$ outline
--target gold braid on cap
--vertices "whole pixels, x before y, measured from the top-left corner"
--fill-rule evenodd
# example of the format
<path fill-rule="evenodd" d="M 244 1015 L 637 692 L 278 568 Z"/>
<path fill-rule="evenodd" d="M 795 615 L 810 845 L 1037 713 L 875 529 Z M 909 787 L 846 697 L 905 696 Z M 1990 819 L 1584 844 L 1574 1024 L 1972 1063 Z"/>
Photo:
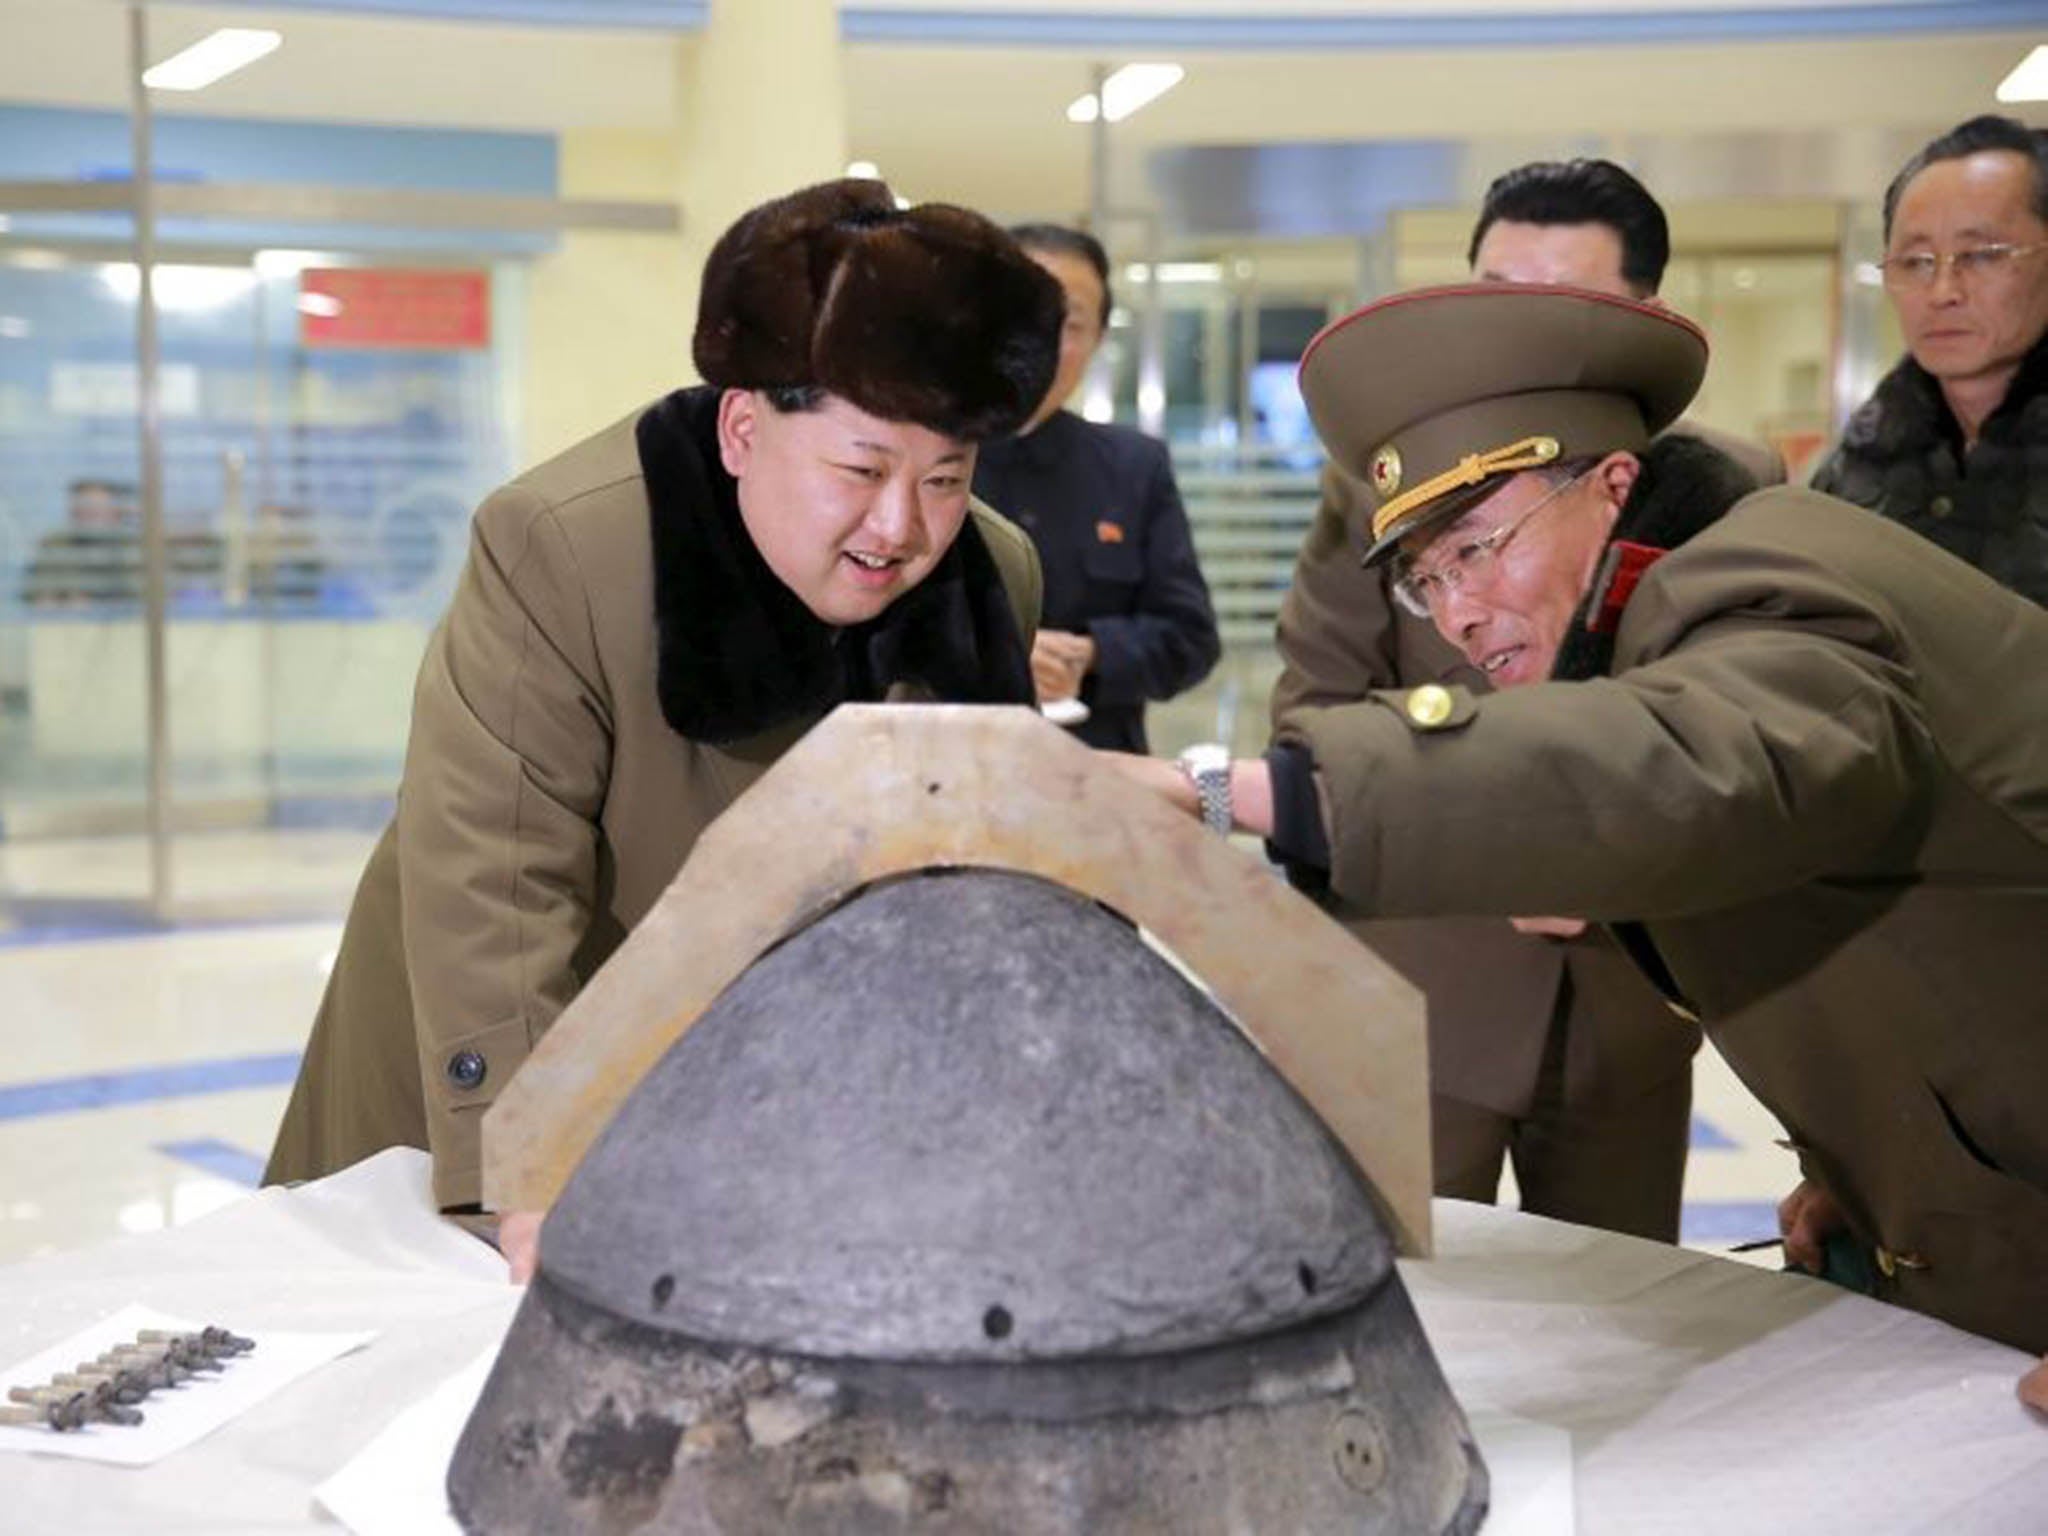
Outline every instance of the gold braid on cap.
<path fill-rule="evenodd" d="M 1561 451 L 1557 438 L 1541 435 L 1528 437 L 1502 447 L 1480 453 L 1468 454 L 1451 468 L 1385 502 L 1373 515 L 1371 527 L 1374 540 L 1382 539 L 1403 514 L 1452 490 L 1477 484 L 1494 475 L 1543 467 L 1557 460 Z"/>

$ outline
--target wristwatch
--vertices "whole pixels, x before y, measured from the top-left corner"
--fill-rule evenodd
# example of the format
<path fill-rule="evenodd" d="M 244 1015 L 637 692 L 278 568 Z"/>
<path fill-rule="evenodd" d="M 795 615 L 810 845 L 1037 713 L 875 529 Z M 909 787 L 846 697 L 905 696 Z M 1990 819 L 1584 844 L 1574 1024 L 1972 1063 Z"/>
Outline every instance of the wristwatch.
<path fill-rule="evenodd" d="M 1177 765 L 1197 791 L 1203 824 L 1211 831 L 1227 836 L 1234 828 L 1230 776 L 1231 758 L 1228 748 L 1220 743 L 1208 742 L 1187 747 L 1176 760 Z"/>

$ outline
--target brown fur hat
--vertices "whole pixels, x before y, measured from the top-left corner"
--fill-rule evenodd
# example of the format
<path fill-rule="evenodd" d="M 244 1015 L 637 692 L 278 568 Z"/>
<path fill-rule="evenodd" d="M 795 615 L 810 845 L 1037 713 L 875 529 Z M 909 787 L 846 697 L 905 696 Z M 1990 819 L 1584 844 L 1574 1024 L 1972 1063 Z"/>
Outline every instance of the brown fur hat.
<path fill-rule="evenodd" d="M 974 441 L 1010 434 L 1040 405 L 1054 378 L 1064 309 L 1063 290 L 1002 229 L 973 211 L 936 203 L 899 211 L 887 186 L 873 179 L 848 179 L 817 185 L 762 205 L 737 220 L 712 249 L 704 274 L 692 356 L 703 379 L 716 386 L 749 389 L 817 386 L 882 419 L 912 422 L 947 436 Z"/>

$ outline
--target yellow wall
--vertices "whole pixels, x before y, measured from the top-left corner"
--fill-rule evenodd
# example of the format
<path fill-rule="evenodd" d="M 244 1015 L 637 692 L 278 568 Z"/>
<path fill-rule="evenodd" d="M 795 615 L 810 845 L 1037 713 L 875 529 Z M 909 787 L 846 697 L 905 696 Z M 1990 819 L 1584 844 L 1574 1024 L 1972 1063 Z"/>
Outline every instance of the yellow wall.
<path fill-rule="evenodd" d="M 679 48 L 680 120 L 669 134 L 594 129 L 568 132 L 559 140 L 562 197 L 681 202 L 684 217 L 681 235 L 571 232 L 556 252 L 536 262 L 528 280 L 522 411 L 522 464 L 535 463 L 667 391 L 696 380 L 689 354 L 701 267 L 714 241 L 741 213 L 769 198 L 842 173 L 846 160 L 846 113 L 841 50 L 832 0 L 715 0 L 707 28 Z"/>
<path fill-rule="evenodd" d="M 697 285 L 680 235 L 573 231 L 565 236 L 558 250 L 534 263 L 527 281 L 521 464 L 535 464 L 648 401 L 695 378 L 688 356 Z M 680 173 L 681 146 L 673 135 L 591 130 L 564 134 L 559 141 L 561 196 L 674 202 Z"/>

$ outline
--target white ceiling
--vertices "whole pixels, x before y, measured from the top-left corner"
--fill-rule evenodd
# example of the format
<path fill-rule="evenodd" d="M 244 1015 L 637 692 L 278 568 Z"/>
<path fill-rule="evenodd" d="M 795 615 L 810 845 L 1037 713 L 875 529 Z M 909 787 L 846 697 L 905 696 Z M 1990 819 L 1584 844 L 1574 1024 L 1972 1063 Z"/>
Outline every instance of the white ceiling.
<path fill-rule="evenodd" d="M 1116 130 L 1118 195 L 1134 196 L 1144 154 L 1165 145 L 1412 139 L 1580 138 L 1595 147 L 1630 135 L 1936 128 L 1995 107 L 1994 85 L 2040 37 L 2024 33 L 1968 33 L 1674 46 L 1185 54 L 1186 82 Z M 687 39 L 646 32 L 595 32 L 165 3 L 150 7 L 159 57 L 221 25 L 274 24 L 287 38 L 280 51 L 209 91 L 156 101 L 165 112 L 547 131 L 601 128 L 667 136 L 677 119 Z M 1077 213 L 1087 200 L 1088 131 L 1064 121 L 1064 105 L 1087 88 L 1095 57 L 1078 49 L 944 47 L 865 43 L 846 48 L 850 146 L 910 195 L 970 202 L 998 213 Z M 0 0 L 0 102 L 123 108 L 126 102 L 126 7 L 113 0 Z M 1415 9 L 1385 0 L 1286 0 L 1289 13 Z M 1219 0 L 1118 0 L 1117 10 L 1244 12 Z M 1701 9 L 1700 0 L 1590 0 L 1578 9 L 1612 6 Z M 1453 0 L 1465 9 L 1562 8 L 1553 0 Z M 1035 9 L 1104 9 L 1090 0 L 1032 0 Z M 950 8 L 1015 9 L 996 0 L 950 0 Z"/>

